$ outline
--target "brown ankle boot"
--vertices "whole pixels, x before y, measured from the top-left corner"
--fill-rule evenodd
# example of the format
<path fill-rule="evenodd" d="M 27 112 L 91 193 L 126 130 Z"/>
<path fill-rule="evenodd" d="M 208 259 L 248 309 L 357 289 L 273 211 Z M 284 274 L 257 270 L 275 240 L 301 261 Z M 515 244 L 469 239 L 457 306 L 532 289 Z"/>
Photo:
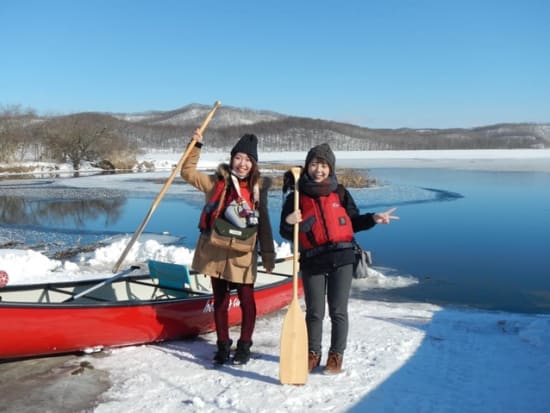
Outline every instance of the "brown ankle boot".
<path fill-rule="evenodd" d="M 343 355 L 339 353 L 332 351 L 330 351 L 328 356 L 327 363 L 325 367 L 323 372 L 326 374 L 338 374 L 342 372 Z"/>
<path fill-rule="evenodd" d="M 314 369 L 320 365 L 321 355 L 320 353 L 312 351 L 309 351 L 308 358 L 308 371 L 310 372 Z"/>

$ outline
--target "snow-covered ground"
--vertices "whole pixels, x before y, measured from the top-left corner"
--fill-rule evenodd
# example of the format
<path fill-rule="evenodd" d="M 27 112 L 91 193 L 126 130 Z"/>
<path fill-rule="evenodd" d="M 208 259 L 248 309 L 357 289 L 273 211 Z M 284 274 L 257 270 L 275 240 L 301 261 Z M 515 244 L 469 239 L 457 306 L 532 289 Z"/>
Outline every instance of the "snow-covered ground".
<path fill-rule="evenodd" d="M 100 398 L 96 413 L 127 412 L 318 412 L 424 412 L 428 413 L 467 412 L 541 413 L 550 411 L 549 373 L 550 369 L 550 316 L 517 314 L 442 307 L 426 303 L 375 301 L 370 293 L 375 289 L 396 288 L 416 282 L 412 279 L 385 276 L 381 270 L 375 268 L 368 279 L 354 281 L 350 306 L 350 335 L 344 359 L 344 374 L 328 377 L 320 373 L 311 374 L 305 386 L 280 385 L 278 378 L 279 338 L 285 311 L 258 320 L 254 338 L 254 358 L 246 366 L 212 369 L 210 361 L 215 345 L 215 334 L 209 334 L 190 340 L 109 350 L 107 357 L 89 357 L 95 368 L 108 371 L 112 386 Z M 514 170 L 550 170 L 550 150 L 512 151 L 440 151 L 337 153 L 337 163 L 345 163 L 346 159 L 364 159 L 366 167 L 409 167 L 422 166 Z M 0 269 L 9 272 L 10 284 L 100 277 L 109 272 L 127 244 L 129 237 L 114 239 L 106 246 L 69 262 L 56 261 L 30 250 L 0 250 Z M 151 258 L 180 263 L 190 263 L 193 252 L 183 247 L 165 246 L 163 237 L 151 237 L 138 240 L 128 256 L 129 261 Z M 262 161 L 303 161 L 306 153 L 260 154 Z M 166 167 L 176 163 L 179 155 L 154 153 L 144 157 Z M 223 154 L 205 154 L 202 166 L 212 166 L 225 159 Z M 101 177 L 90 177 L 85 180 L 72 180 L 91 187 L 105 185 Z M 286 243 L 277 246 L 279 256 L 290 255 L 290 246 Z M 323 344 L 328 345 L 330 328 L 326 319 Z M 231 333 L 234 340 L 238 338 L 237 328 Z"/>

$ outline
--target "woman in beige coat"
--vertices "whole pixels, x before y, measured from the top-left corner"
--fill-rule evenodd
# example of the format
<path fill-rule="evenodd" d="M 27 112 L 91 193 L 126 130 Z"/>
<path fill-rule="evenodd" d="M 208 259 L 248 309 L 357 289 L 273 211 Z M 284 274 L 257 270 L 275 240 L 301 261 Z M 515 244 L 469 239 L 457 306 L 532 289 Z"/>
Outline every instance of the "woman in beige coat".
<path fill-rule="evenodd" d="M 231 362 L 235 364 L 246 364 L 250 358 L 250 350 L 256 315 L 256 307 L 253 290 L 256 277 L 257 245 L 249 252 L 241 252 L 214 245 L 210 239 L 214 221 L 217 217 L 230 217 L 226 212 L 237 209 L 239 218 L 244 220 L 244 226 L 257 228 L 256 234 L 263 265 L 269 273 L 273 269 L 275 256 L 273 239 L 267 204 L 267 192 L 271 181 L 260 177 L 258 166 L 257 137 L 251 134 L 244 135 L 232 149 L 230 163 L 219 165 L 215 173 L 210 175 L 197 170 L 202 144 L 202 137 L 197 129 L 190 144 L 194 146 L 182 167 L 181 174 L 183 179 L 205 194 L 205 205 L 202 212 L 199 227 L 201 232 L 196 246 L 192 265 L 193 269 L 210 277 L 214 295 L 214 314 L 217 337 L 217 351 L 214 357 L 214 363 L 223 364 L 229 361 L 232 342 L 229 336 L 228 320 L 229 294 L 230 289 L 237 289 L 242 315 L 241 330 L 236 351 Z"/>

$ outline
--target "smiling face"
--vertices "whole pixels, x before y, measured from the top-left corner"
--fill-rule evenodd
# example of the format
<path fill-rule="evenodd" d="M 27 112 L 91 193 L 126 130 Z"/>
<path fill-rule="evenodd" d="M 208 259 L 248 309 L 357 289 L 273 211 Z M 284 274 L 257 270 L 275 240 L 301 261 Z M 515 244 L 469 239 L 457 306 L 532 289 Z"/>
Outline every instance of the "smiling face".
<path fill-rule="evenodd" d="M 233 157 L 231 163 L 231 168 L 232 172 L 240 178 L 244 178 L 250 174 L 253 164 L 252 160 L 246 153 L 237 152 Z"/>
<path fill-rule="evenodd" d="M 309 176 L 313 181 L 318 183 L 323 181 L 327 179 L 330 175 L 330 167 L 328 163 L 324 159 L 315 157 L 312 161 L 308 163 L 307 168 L 307 172 Z"/>

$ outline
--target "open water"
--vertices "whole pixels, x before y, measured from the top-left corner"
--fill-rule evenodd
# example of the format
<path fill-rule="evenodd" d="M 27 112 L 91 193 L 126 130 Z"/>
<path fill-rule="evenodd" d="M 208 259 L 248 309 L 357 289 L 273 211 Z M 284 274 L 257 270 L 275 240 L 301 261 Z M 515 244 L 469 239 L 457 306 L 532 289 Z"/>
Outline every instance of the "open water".
<path fill-rule="evenodd" d="M 381 225 L 356 235 L 362 246 L 372 251 L 375 267 L 387 275 L 405 275 L 417 278 L 419 283 L 409 287 L 380 291 L 384 297 L 519 312 L 550 313 L 550 172 L 499 172 L 419 168 L 380 168 L 367 171 L 382 185 L 376 188 L 350 190 L 362 212 L 373 212 L 395 207 L 401 219 L 389 225 Z M 29 246 L 52 252 L 74 246 L 98 242 L 112 235 L 133 234 L 142 222 L 158 192 L 144 193 L 87 189 L 51 189 L 45 181 L 34 181 L 0 184 L 0 245 L 15 241 L 16 247 Z M 177 244 L 193 249 L 198 235 L 197 224 L 203 200 L 203 195 L 190 188 L 174 194 L 168 193 L 159 205 L 144 232 L 160 233 L 168 232 L 178 238 Z M 282 242 L 278 232 L 281 196 L 278 191 L 269 196 L 271 219 L 276 241 Z"/>

